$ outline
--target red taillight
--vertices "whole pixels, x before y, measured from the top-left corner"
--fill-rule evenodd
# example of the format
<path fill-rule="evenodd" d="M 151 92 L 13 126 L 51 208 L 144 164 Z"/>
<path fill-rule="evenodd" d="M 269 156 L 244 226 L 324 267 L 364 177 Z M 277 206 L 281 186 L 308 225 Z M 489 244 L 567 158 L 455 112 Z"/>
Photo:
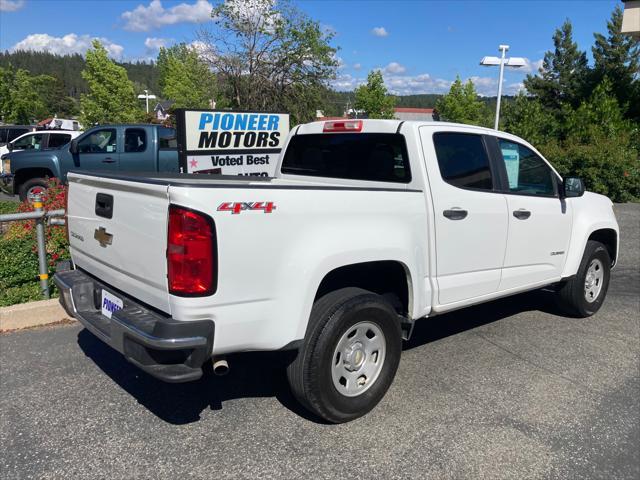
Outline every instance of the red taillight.
<path fill-rule="evenodd" d="M 170 206 L 169 213 L 167 256 L 169 293 L 180 296 L 202 296 L 214 294 L 216 285 L 215 270 L 215 232 L 212 220 L 204 214 L 176 206 Z"/>
<path fill-rule="evenodd" d="M 363 124 L 362 120 L 345 120 L 343 121 L 328 121 L 324 123 L 323 133 L 340 132 L 361 132 Z"/>

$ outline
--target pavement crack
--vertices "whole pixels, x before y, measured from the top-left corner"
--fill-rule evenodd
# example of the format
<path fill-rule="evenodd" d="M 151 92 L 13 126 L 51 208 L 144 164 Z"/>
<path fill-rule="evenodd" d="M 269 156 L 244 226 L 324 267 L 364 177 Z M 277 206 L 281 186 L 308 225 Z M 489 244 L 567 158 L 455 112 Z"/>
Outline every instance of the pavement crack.
<path fill-rule="evenodd" d="M 527 364 L 560 378 L 568 382 L 582 390 L 584 390 L 593 394 L 600 396 L 604 395 L 604 393 L 577 382 L 573 379 L 544 366 L 532 361 L 531 360 L 492 340 L 479 332 L 475 332 L 473 333 L 483 340 L 491 344 L 505 352 L 519 359 Z"/>

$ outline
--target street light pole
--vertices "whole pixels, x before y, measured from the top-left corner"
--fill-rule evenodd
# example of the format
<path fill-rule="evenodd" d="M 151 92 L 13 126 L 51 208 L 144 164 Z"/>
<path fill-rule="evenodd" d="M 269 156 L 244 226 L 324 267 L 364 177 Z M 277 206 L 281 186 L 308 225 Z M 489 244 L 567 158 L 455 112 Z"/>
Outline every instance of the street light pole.
<path fill-rule="evenodd" d="M 501 104 L 501 100 L 505 66 L 517 68 L 525 66 L 526 62 L 524 58 L 516 57 L 506 58 L 506 53 L 509 49 L 509 45 L 500 45 L 499 49 L 501 52 L 501 57 L 483 57 L 479 65 L 488 66 L 499 66 L 499 79 L 496 112 L 494 125 L 494 129 L 498 131 Z"/>
<path fill-rule="evenodd" d="M 145 89 L 143 94 L 138 95 L 139 100 L 144 98 L 146 103 L 146 112 L 148 115 L 149 111 L 149 99 L 155 99 L 156 97 L 155 95 L 151 94 L 149 94 L 147 89 Z"/>
<path fill-rule="evenodd" d="M 499 123 L 499 119 L 501 103 L 502 88 L 503 84 L 504 68 L 506 55 L 506 51 L 509 49 L 509 45 L 500 45 L 498 49 L 502 51 L 500 65 L 499 80 L 497 102 L 494 129 L 498 130 Z"/>

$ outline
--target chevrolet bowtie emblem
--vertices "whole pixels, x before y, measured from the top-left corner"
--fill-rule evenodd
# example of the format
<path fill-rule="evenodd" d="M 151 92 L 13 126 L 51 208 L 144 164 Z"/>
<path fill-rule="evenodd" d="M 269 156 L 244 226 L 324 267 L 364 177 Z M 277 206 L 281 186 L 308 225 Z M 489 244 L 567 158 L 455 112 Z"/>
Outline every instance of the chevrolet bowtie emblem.
<path fill-rule="evenodd" d="M 104 227 L 100 227 L 95 230 L 94 234 L 94 238 L 99 242 L 101 246 L 106 248 L 106 246 L 112 244 L 113 235 L 108 233 Z"/>

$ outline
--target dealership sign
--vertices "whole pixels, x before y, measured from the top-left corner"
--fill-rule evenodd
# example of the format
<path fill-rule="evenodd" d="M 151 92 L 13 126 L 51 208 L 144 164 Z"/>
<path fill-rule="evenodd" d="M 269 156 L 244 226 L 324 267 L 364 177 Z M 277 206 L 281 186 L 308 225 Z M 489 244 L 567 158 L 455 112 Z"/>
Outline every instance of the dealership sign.
<path fill-rule="evenodd" d="M 289 132 L 289 115 L 276 113 L 191 110 L 179 109 L 176 113 L 181 172 L 189 173 L 258 176 L 273 176 L 281 152 Z"/>

